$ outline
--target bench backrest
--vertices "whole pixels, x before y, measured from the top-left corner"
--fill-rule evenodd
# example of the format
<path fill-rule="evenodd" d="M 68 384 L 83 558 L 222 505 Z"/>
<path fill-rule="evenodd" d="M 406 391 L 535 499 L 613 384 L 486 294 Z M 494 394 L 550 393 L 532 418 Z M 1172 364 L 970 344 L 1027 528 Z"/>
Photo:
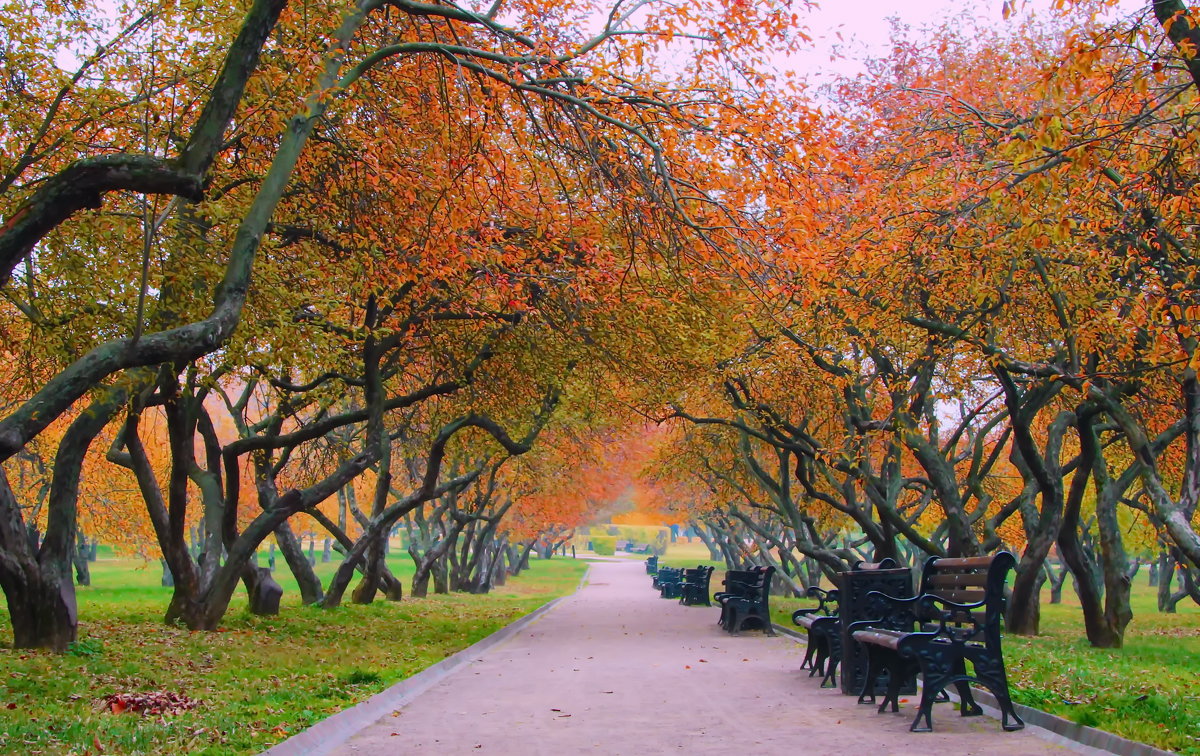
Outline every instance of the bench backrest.
<path fill-rule="evenodd" d="M 658 580 L 660 583 L 665 582 L 680 582 L 683 578 L 683 568 L 660 567 L 657 572 Z"/>
<path fill-rule="evenodd" d="M 774 566 L 758 567 L 755 576 L 754 582 L 745 584 L 742 597 L 756 603 L 765 610 L 767 605 L 774 573 L 776 569 Z"/>
<path fill-rule="evenodd" d="M 752 588 L 759 583 L 761 573 L 768 568 L 759 566 L 748 570 L 727 570 L 722 582 L 726 588 L 726 592 L 738 595 L 745 595 L 750 593 Z"/>
<path fill-rule="evenodd" d="M 769 566 L 763 571 L 760 583 L 756 585 L 756 597 L 761 605 L 766 608 L 773 580 L 773 576 L 776 570 L 775 566 Z"/>
<path fill-rule="evenodd" d="M 727 585 L 736 582 L 742 583 L 754 581 L 762 568 L 757 567 L 750 570 L 727 570 L 724 577 L 723 583 Z"/>
<path fill-rule="evenodd" d="M 1016 565 L 1016 559 L 1011 553 L 1003 551 L 989 556 L 959 558 L 955 557 L 946 558 L 932 557 L 926 561 L 922 574 L 919 594 L 930 594 L 951 602 L 970 605 L 970 609 L 941 610 L 931 602 L 924 607 L 928 610 L 938 610 L 922 618 L 927 621 L 951 622 L 970 631 L 972 636 L 980 636 L 998 632 L 1004 609 L 1004 587 L 1008 573 Z"/>

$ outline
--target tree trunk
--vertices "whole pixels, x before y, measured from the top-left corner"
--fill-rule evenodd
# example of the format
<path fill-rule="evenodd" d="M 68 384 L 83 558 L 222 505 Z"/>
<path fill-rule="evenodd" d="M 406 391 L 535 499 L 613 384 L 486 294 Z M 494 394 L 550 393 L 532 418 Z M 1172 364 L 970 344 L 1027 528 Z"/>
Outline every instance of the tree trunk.
<path fill-rule="evenodd" d="M 1005 620 L 1005 628 L 1014 635 L 1038 635 L 1040 623 L 1040 590 L 1045 581 L 1045 575 L 1039 564 L 1036 569 L 1030 568 L 1016 574 L 1014 580 Z"/>
<path fill-rule="evenodd" d="M 1158 564 L 1159 579 L 1157 589 L 1157 605 L 1160 613 L 1175 613 L 1175 602 L 1171 602 L 1172 590 L 1175 568 L 1175 560 L 1165 551 L 1159 553 Z"/>
<path fill-rule="evenodd" d="M 447 558 L 444 556 L 437 560 L 431 568 L 435 594 L 444 595 L 448 594 L 450 591 L 449 568 Z"/>
<path fill-rule="evenodd" d="M 493 587 L 506 585 L 507 580 L 509 573 L 506 563 L 508 554 L 507 550 L 498 550 L 495 556 L 493 567 L 491 583 Z"/>
<path fill-rule="evenodd" d="M 358 585 L 352 592 L 352 603 L 363 605 L 372 603 L 380 587 L 380 576 L 385 557 L 384 545 L 386 534 L 381 532 L 372 538 L 367 549 L 363 576 Z"/>
<path fill-rule="evenodd" d="M 76 578 L 76 584 L 82 586 L 90 586 L 91 582 L 88 556 L 89 552 L 89 546 L 85 537 L 81 533 L 78 540 L 77 549 L 73 561 Z"/>
<path fill-rule="evenodd" d="M 193 594 L 186 590 L 181 590 L 181 586 L 179 576 L 174 576 L 175 582 L 175 588 L 164 618 L 165 623 L 169 625 L 178 624 L 194 631 L 211 631 L 217 629 L 217 620 L 212 619 L 205 602 L 193 598 Z"/>
<path fill-rule="evenodd" d="M 1176 613 L 1178 603 L 1189 596 L 1195 603 L 1200 604 L 1200 582 L 1197 578 L 1195 571 L 1179 559 L 1183 555 L 1176 555 L 1176 570 L 1179 576 L 1179 589 L 1166 595 L 1165 599 L 1160 599 L 1166 613 Z"/>
<path fill-rule="evenodd" d="M 324 593 L 322 584 L 309 561 L 304 555 L 302 545 L 286 521 L 275 530 L 275 541 L 278 545 L 290 570 L 297 581 L 301 593 L 302 603 L 306 605 L 316 604 L 322 600 Z M 274 559 L 273 552 L 275 543 L 272 543 L 271 565 Z"/>
<path fill-rule="evenodd" d="M 489 582 L 492 587 L 501 586 L 505 585 L 509 571 L 506 562 L 509 554 L 507 546 L 507 538 L 501 538 L 495 542 Z"/>
<path fill-rule="evenodd" d="M 403 597 L 403 585 L 401 581 L 392 574 L 385 564 L 381 569 L 379 585 L 385 599 L 389 601 L 401 601 Z"/>
<path fill-rule="evenodd" d="M 63 653 L 76 637 L 78 619 L 74 584 L 72 580 L 72 560 L 76 554 L 77 506 L 82 465 L 90 443 L 125 403 L 125 391 L 111 388 L 85 409 L 66 429 L 56 453 L 49 497 L 50 507 L 45 537 L 36 551 L 30 546 L 28 530 L 6 476 L 0 468 L 0 586 L 7 599 L 16 648 L 46 648 Z"/>
<path fill-rule="evenodd" d="M 1102 590 L 1096 579 L 1097 571 L 1094 558 L 1084 547 L 1079 537 L 1079 524 L 1078 509 L 1068 508 L 1059 540 L 1060 552 L 1064 561 L 1068 566 L 1074 578 L 1074 586 L 1079 599 L 1084 617 L 1085 629 L 1089 639 L 1095 645 L 1099 643 L 1112 643 L 1111 633 L 1104 618 Z"/>
<path fill-rule="evenodd" d="M 70 564 L 40 563 L 29 543 L 28 532 L 21 518 L 20 510 L 3 469 L 0 467 L 0 585 L 7 600 L 15 648 L 48 648 L 62 653 L 76 637 L 77 618 L 74 591 L 71 581 Z"/>
<path fill-rule="evenodd" d="M 1066 579 L 1071 574 L 1065 564 L 1061 564 L 1056 574 L 1052 572 L 1049 577 L 1050 587 L 1050 604 L 1054 605 L 1062 603 L 1062 594 Z"/>
<path fill-rule="evenodd" d="M 14 641 L 14 648 L 45 648 L 62 653 L 76 639 L 77 611 L 74 600 L 74 592 L 69 573 L 64 578 L 33 567 L 33 570 L 25 570 L 25 580 L 14 580 L 11 573 L 4 575 L 0 583 L 6 595 Z"/>
<path fill-rule="evenodd" d="M 1136 577 L 1136 576 L 1140 571 L 1143 564 L 1140 557 L 1134 560 L 1126 574 L 1126 576 L 1131 583 Z"/>
<path fill-rule="evenodd" d="M 363 394 L 368 413 L 366 428 L 366 447 L 378 449 L 375 486 L 370 515 L 376 521 L 386 509 L 392 481 L 391 464 L 391 438 L 384 427 L 384 403 L 385 391 L 379 363 L 385 348 L 381 346 L 374 334 L 369 332 L 364 342 L 363 351 Z M 385 563 L 387 541 L 394 522 L 380 523 L 376 531 L 369 533 L 362 579 L 351 595 L 354 604 L 371 604 L 380 586 L 380 574 Z M 375 294 L 368 296 L 364 321 L 367 328 L 375 328 L 378 312 Z"/>
<path fill-rule="evenodd" d="M 805 570 L 806 579 L 804 580 L 806 592 L 809 587 L 816 587 L 820 585 L 822 575 L 820 563 L 815 559 L 806 557 L 803 562 Z"/>
<path fill-rule="evenodd" d="M 722 560 L 723 556 L 721 551 L 710 534 L 699 524 L 693 523 L 693 529 L 705 545 L 709 552 L 709 561 L 718 561 Z"/>
<path fill-rule="evenodd" d="M 1088 470 L 1095 485 L 1096 524 L 1099 535 L 1098 555 L 1084 548 L 1081 538 L 1084 526 L 1081 521 L 1079 497 L 1069 501 L 1060 539 L 1060 548 L 1076 579 L 1076 588 L 1083 610 L 1086 634 L 1091 644 L 1099 648 L 1122 648 L 1125 629 L 1132 618 L 1130 603 L 1131 584 L 1128 561 L 1122 537 L 1118 514 L 1120 498 L 1137 477 L 1137 468 L 1130 468 L 1115 482 L 1109 475 L 1107 462 L 1090 414 L 1081 412 L 1077 421 L 1080 443 L 1080 465 L 1077 476 Z"/>
<path fill-rule="evenodd" d="M 1088 481 L 1090 460 L 1086 455 L 1080 454 L 1080 465 L 1073 474 L 1070 491 L 1065 494 L 1060 463 L 1061 444 L 1065 433 L 1075 420 L 1075 415 L 1064 410 L 1057 414 L 1047 430 L 1044 448 L 1038 448 L 1030 427 L 1035 413 L 1044 405 L 1050 395 L 1037 389 L 1019 390 L 1004 369 L 996 369 L 996 374 L 1004 390 L 1005 401 L 1009 411 L 1014 443 L 1010 458 L 1028 485 L 1034 483 L 1042 504 L 1039 511 L 1032 511 L 1032 500 L 1023 512 L 1026 546 L 1018 563 L 1005 617 L 1006 631 L 1018 635 L 1038 635 L 1040 621 L 1040 589 L 1044 582 L 1043 564 L 1063 529 L 1064 511 L 1083 496 Z"/>
<path fill-rule="evenodd" d="M 424 598 L 428 596 L 428 588 L 432 570 L 432 563 L 419 565 L 411 581 L 410 593 L 413 597 Z"/>
<path fill-rule="evenodd" d="M 261 616 L 273 616 L 278 615 L 283 589 L 274 579 L 268 569 L 247 565 L 242 576 L 249 595 L 249 611 L 253 614 Z"/>

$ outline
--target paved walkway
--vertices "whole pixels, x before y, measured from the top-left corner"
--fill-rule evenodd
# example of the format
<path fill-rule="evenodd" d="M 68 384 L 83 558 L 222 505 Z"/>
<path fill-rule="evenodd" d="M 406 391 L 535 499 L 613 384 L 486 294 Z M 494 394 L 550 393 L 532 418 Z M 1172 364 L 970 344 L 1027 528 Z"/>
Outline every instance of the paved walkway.
<path fill-rule="evenodd" d="M 821 688 L 800 669 L 804 646 L 785 636 L 771 638 L 753 630 L 732 638 L 716 626 L 717 608 L 687 607 L 657 597 L 640 561 L 593 563 L 586 586 L 508 640 L 493 647 L 404 706 L 365 729 L 333 752 L 339 754 L 511 754 L 556 756 L 573 752 L 644 756 L 665 753 L 706 754 L 754 753 L 759 754 L 1000 754 L 1009 755 L 1100 753 L 1092 749 L 1059 745 L 1037 728 L 1006 734 L 991 717 L 960 718 L 948 703 L 934 708 L 934 734 L 908 733 L 916 698 L 895 714 L 880 714 L 837 691 Z"/>

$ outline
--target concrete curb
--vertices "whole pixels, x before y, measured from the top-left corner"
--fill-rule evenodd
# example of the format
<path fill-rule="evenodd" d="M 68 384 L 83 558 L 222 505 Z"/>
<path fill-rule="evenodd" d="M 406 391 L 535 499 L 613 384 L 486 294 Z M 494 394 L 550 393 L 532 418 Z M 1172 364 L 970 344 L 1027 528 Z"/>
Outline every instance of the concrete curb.
<path fill-rule="evenodd" d="M 1081 725 L 1064 718 L 1014 702 L 1014 708 L 1026 725 L 1045 730 L 1047 739 L 1053 741 L 1065 741 L 1119 756 L 1178 756 L 1174 753 L 1088 726 Z M 988 716 L 998 720 L 1002 717 L 996 699 L 988 690 L 972 686 L 972 694 Z M 789 636 L 800 642 L 806 642 L 806 637 L 793 630 L 773 623 L 776 632 Z M 952 700 L 958 702 L 958 696 L 952 691 L 948 691 Z"/>
<path fill-rule="evenodd" d="M 1027 724 L 1049 731 L 1059 738 L 1120 756 L 1177 756 L 1173 753 L 1139 742 L 1130 740 L 1108 732 L 1079 724 L 1058 716 L 1014 702 L 1014 707 L 1018 714 Z M 995 697 L 988 691 L 973 687 L 972 694 L 988 715 L 998 719 L 1001 715 Z M 952 699 L 957 700 L 957 695 L 951 694 Z"/>
<path fill-rule="evenodd" d="M 478 658 L 482 653 L 511 638 L 529 625 L 535 622 L 569 596 L 563 596 L 552 600 L 481 640 L 358 704 L 331 715 L 301 732 L 262 752 L 262 756 L 318 756 L 329 753 L 366 727 L 407 703 L 417 696 Z M 588 576 L 586 570 L 580 581 L 579 588 L 586 583 Z"/>

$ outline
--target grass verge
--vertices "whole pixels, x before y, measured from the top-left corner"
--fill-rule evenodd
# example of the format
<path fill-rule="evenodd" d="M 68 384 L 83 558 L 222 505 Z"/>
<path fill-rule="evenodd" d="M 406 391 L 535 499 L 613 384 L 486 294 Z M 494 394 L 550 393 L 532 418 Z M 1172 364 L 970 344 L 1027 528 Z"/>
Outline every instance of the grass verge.
<path fill-rule="evenodd" d="M 0 649 L 0 753 L 53 754 L 230 754 L 255 753 L 463 649 L 550 600 L 574 591 L 586 565 L 570 559 L 534 560 L 530 569 L 487 596 L 451 595 L 326 610 L 297 606 L 294 596 L 279 617 L 250 616 L 242 599 L 231 608 L 220 633 L 191 632 L 161 623 L 170 590 L 159 586 L 159 569 L 137 569 L 133 560 L 101 560 L 93 570 L 94 587 L 80 590 L 80 638 L 67 655 Z M 134 713 L 149 700 L 158 713 Z M 403 576 L 404 566 L 399 560 L 392 567 Z M 7 627 L 7 617 L 0 610 L 0 627 Z"/>

